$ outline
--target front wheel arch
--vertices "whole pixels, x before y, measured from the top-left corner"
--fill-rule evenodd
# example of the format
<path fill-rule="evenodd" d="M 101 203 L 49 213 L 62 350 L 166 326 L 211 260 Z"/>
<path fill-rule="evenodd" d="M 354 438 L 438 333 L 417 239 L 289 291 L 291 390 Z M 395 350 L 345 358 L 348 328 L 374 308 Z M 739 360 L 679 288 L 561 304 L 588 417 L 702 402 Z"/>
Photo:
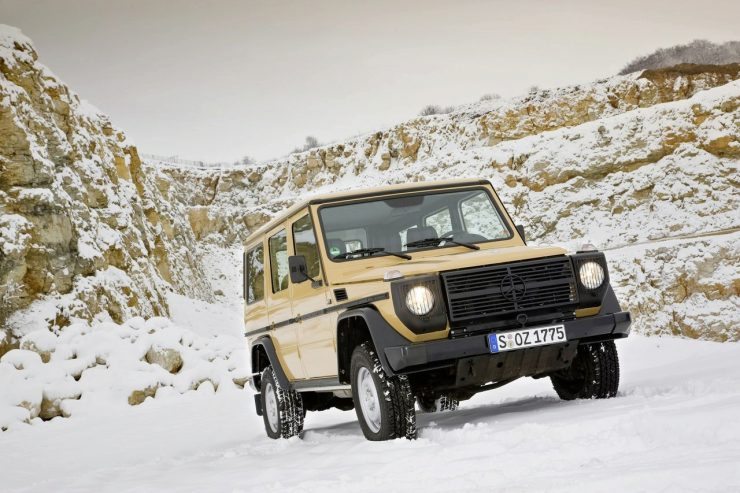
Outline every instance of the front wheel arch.
<path fill-rule="evenodd" d="M 341 314 L 337 321 L 337 362 L 338 378 L 341 384 L 350 384 L 350 367 L 352 354 L 355 348 L 365 342 L 370 342 L 377 353 L 383 369 L 388 376 L 396 375 L 385 356 L 384 347 L 410 345 L 409 341 L 398 333 L 382 316 L 374 306 L 366 306 L 349 310 Z"/>

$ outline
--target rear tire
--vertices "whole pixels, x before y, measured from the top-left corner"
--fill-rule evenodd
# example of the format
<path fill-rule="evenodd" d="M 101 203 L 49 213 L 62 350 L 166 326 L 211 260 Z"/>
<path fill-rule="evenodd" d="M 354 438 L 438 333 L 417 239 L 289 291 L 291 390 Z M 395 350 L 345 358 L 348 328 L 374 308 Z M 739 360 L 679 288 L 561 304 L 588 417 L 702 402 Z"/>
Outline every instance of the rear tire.
<path fill-rule="evenodd" d="M 262 415 L 267 436 L 274 439 L 293 437 L 302 434 L 305 412 L 300 394 L 292 389 L 283 389 L 279 384 L 273 368 L 269 366 L 264 369 L 261 378 L 261 393 Z"/>
<path fill-rule="evenodd" d="M 404 437 L 408 439 L 416 438 L 416 417 L 413 394 L 407 377 L 402 375 L 390 377 L 386 375 L 375 351 L 367 342 L 354 349 L 351 360 L 351 382 L 354 405 L 361 428 L 366 439 L 373 441 L 381 441 Z"/>
<path fill-rule="evenodd" d="M 618 391 L 620 370 L 617 349 L 613 340 L 599 343 L 580 345 L 577 354 L 569 368 L 556 372 L 550 376 L 554 388 L 560 398 L 564 400 L 597 398 L 598 399 L 615 397 Z"/>
<path fill-rule="evenodd" d="M 425 413 L 452 411 L 456 410 L 459 406 L 459 400 L 447 395 L 443 395 L 435 399 L 433 399 L 426 395 L 419 395 L 417 398 L 417 403 L 421 411 Z"/>

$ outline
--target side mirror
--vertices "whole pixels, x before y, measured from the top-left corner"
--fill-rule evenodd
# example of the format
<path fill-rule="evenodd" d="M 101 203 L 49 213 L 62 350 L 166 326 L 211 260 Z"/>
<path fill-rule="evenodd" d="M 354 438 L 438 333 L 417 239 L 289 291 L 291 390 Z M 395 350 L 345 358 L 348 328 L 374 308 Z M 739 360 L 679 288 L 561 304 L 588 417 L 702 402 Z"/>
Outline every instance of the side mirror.
<path fill-rule="evenodd" d="M 304 256 L 300 255 L 294 256 L 289 256 L 288 260 L 290 277 L 291 283 L 298 284 L 310 279 L 307 272 L 307 264 Z"/>
<path fill-rule="evenodd" d="M 526 237 L 524 227 L 523 225 L 515 225 L 516 229 L 522 240 L 525 244 L 526 246 Z"/>

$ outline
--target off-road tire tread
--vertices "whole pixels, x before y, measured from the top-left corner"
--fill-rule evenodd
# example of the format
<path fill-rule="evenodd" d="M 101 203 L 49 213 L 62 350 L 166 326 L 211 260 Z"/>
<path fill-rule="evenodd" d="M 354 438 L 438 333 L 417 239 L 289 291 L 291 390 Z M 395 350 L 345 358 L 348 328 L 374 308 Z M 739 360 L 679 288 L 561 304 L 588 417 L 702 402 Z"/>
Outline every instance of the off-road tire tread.
<path fill-rule="evenodd" d="M 554 388 L 561 399 L 566 400 L 595 398 L 600 399 L 616 397 L 618 391 L 620 376 L 620 371 L 618 353 L 614 340 L 597 343 L 589 344 L 579 346 L 576 358 L 581 358 L 581 363 L 585 365 L 586 374 L 584 383 L 581 388 L 575 391 L 568 389 L 558 381 L 557 376 L 551 379 Z"/>
<path fill-rule="evenodd" d="M 459 400 L 452 397 L 448 395 L 442 395 L 437 403 L 437 411 L 440 412 L 454 411 L 458 408 L 459 404 Z"/>
<path fill-rule="evenodd" d="M 377 355 L 372 345 L 366 342 L 360 345 L 357 350 L 364 352 L 373 365 L 372 371 L 377 375 L 381 383 L 381 393 L 388 405 L 387 409 L 391 426 L 387 436 L 383 436 L 380 440 L 398 438 L 415 439 L 417 434 L 416 425 L 415 399 L 408 379 L 405 375 L 387 376 Z M 359 417 L 361 413 L 361 407 L 356 402 L 355 406 Z"/>
<path fill-rule="evenodd" d="M 267 378 L 271 379 L 276 393 L 279 410 L 279 430 L 280 438 L 288 439 L 294 436 L 300 436 L 303 430 L 305 414 L 301 394 L 292 389 L 283 389 L 278 382 L 277 376 L 272 366 L 268 366 L 263 370 L 262 377 L 262 383 Z"/>
<path fill-rule="evenodd" d="M 455 411 L 459 406 L 459 400 L 449 395 L 444 394 L 433 401 L 429 406 L 429 402 L 425 402 L 425 398 L 421 396 L 417 396 L 417 402 L 420 410 L 424 413 L 444 412 Z"/>

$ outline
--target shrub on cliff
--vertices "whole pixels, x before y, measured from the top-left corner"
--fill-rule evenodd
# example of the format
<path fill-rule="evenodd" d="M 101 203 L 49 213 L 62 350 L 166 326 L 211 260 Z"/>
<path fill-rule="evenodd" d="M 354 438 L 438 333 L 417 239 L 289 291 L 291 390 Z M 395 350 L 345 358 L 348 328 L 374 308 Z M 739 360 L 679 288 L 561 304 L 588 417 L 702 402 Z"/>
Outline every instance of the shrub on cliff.
<path fill-rule="evenodd" d="M 721 44 L 716 44 L 706 40 L 697 39 L 687 44 L 674 46 L 667 48 L 661 48 L 650 54 L 639 57 L 627 64 L 618 74 L 622 75 L 641 70 L 662 68 L 687 63 L 707 65 L 717 65 L 733 63 L 740 63 L 740 41 L 731 41 Z"/>

